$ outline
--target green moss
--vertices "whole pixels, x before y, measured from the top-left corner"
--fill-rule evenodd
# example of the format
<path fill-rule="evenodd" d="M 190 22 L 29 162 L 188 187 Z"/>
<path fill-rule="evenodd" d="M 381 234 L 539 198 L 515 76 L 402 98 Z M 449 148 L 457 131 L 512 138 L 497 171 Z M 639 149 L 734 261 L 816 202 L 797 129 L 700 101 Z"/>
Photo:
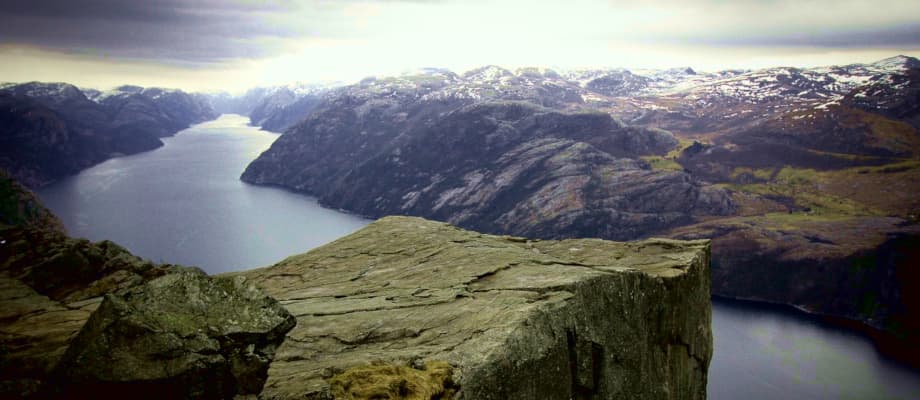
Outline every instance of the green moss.
<path fill-rule="evenodd" d="M 781 225 L 791 230 L 803 223 L 825 222 L 844 221 L 853 217 L 837 214 L 821 214 L 798 212 L 790 213 L 780 212 L 770 213 L 755 217 L 753 219 Z"/>
<path fill-rule="evenodd" d="M 452 398 L 456 389 L 453 385 L 451 367 L 448 363 L 441 361 L 432 361 L 425 364 L 425 370 L 420 370 L 406 366 L 387 364 L 376 364 L 354 367 L 329 379 L 330 388 L 335 399 L 354 400 L 377 399 L 394 399 L 425 400 L 447 398 Z"/>
<path fill-rule="evenodd" d="M 806 149 L 804 150 L 810 153 L 820 155 L 833 157 L 847 160 L 856 161 L 865 161 L 888 160 L 893 157 L 871 156 L 832 152 L 815 150 L 811 149 Z"/>
<path fill-rule="evenodd" d="M 733 169 L 730 175 L 730 179 L 736 180 L 743 175 L 747 174 L 761 180 L 765 181 L 771 179 L 774 173 L 774 169 L 770 168 L 759 169 L 743 167 L 739 167 L 734 169 Z"/>
<path fill-rule="evenodd" d="M 915 155 L 920 154 L 920 137 L 916 133 L 916 129 L 904 122 L 890 119 L 880 115 L 860 110 L 851 110 L 853 117 L 849 118 L 847 122 L 864 126 L 868 128 L 872 135 L 871 142 L 876 147 L 887 149 L 897 152 L 903 152 Z"/>
<path fill-rule="evenodd" d="M 644 161 L 648 162 L 651 167 L 655 170 L 670 171 L 682 171 L 684 167 L 672 159 L 659 156 L 645 156 L 641 157 Z"/>
<path fill-rule="evenodd" d="M 815 170 L 786 167 L 778 171 L 772 179 L 764 183 L 750 184 L 729 184 L 725 186 L 736 191 L 762 196 L 790 198 L 794 201 L 795 205 L 808 214 L 853 216 L 857 215 L 870 216 L 884 215 L 884 213 L 854 200 L 829 193 L 822 188 L 824 183 L 834 179 L 843 179 L 839 176 L 832 176 L 832 174 L 842 174 L 838 171 L 826 172 L 819 172 Z M 768 173 L 763 169 L 756 172 L 752 170 L 749 172 L 764 176 Z"/>
<path fill-rule="evenodd" d="M 677 137 L 678 141 L 678 145 L 664 156 L 667 158 L 674 159 L 678 158 L 685 149 L 693 145 L 694 143 L 700 141 L 695 139 L 689 138 Z"/>

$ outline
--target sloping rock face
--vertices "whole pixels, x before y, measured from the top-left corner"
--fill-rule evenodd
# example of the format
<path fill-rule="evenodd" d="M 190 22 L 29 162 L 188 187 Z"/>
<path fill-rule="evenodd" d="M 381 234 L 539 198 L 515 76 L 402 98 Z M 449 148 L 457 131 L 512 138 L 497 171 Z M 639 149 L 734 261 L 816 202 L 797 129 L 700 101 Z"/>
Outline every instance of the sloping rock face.
<path fill-rule="evenodd" d="M 108 241 L 93 243 L 86 240 L 69 238 L 61 231 L 32 227 L 15 226 L 0 229 L 0 332 L 0 395 L 25 396 L 35 393 L 64 353 L 72 340 L 102 300 L 102 296 L 109 293 L 123 293 L 152 279 L 185 269 L 174 265 L 157 265 L 140 259 L 118 245 Z"/>
<path fill-rule="evenodd" d="M 273 352 L 296 321 L 278 303 L 241 279 L 210 278 L 197 269 L 171 265 L 159 265 L 140 259 L 111 241 L 95 242 L 67 237 L 56 218 L 30 192 L 0 172 L 0 398 L 60 397 L 77 398 L 98 397 L 100 393 L 146 398 L 204 397 L 223 398 L 260 392 Z"/>
<path fill-rule="evenodd" d="M 621 124 L 608 115 L 594 112 L 565 113 L 524 102 L 493 102 L 479 103 L 434 115 L 441 108 L 424 106 L 413 116 L 393 117 L 409 108 L 406 104 L 364 113 L 363 108 L 381 106 L 374 100 L 348 102 L 344 95 L 322 106 L 301 124 L 287 132 L 245 170 L 242 180 L 253 183 L 278 185 L 317 195 L 323 204 L 374 217 L 389 215 L 411 215 L 434 219 L 483 232 L 511 234 L 550 239 L 566 237 L 601 237 L 617 240 L 632 240 L 650 232 L 689 223 L 701 215 L 728 215 L 734 207 L 724 190 L 702 184 L 683 172 L 654 170 L 639 155 L 662 155 L 678 143 L 668 132 L 632 128 Z"/>
<path fill-rule="evenodd" d="M 241 179 L 251 183 L 280 186 L 317 196 L 322 204 L 369 216 L 410 215 L 443 221 L 476 231 L 550 239 L 584 237 L 623 240 L 657 237 L 712 238 L 714 295 L 790 304 L 810 312 L 858 321 L 874 335 L 893 335 L 897 347 L 920 348 L 920 302 L 913 298 L 920 235 L 920 71 L 920 60 L 899 56 L 872 63 L 802 69 L 782 67 L 758 70 L 697 73 L 690 69 L 662 71 L 586 70 L 558 73 L 529 69 L 512 72 L 489 66 L 460 76 L 432 69 L 416 76 L 368 79 L 333 91 L 248 167 Z"/>
<path fill-rule="evenodd" d="M 36 195 L 13 179 L 6 170 L 0 169 L 0 229 L 17 226 L 37 227 L 57 231 L 63 231 L 63 225 L 40 201 Z"/>
<path fill-rule="evenodd" d="M 196 269 L 171 265 L 156 265 L 138 258 L 116 244 L 107 241 L 95 243 L 66 237 L 63 233 L 38 229 L 12 229 L 0 230 L 0 348 L 0 396 L 24 397 L 53 395 L 84 397 L 99 390 L 146 398 L 188 397 L 223 398 L 236 394 L 257 393 L 264 382 L 267 368 L 277 346 L 294 323 L 293 318 L 271 298 L 241 281 L 211 278 Z"/>
<path fill-rule="evenodd" d="M 265 398 L 365 398 L 375 392 L 373 378 L 405 397 L 436 398 L 453 393 L 463 399 L 570 399 L 593 398 L 667 399 L 704 399 L 712 348 L 708 241 L 682 241 L 659 239 L 622 243 L 591 239 L 543 241 L 475 233 L 444 224 L 411 217 L 386 217 L 351 235 L 333 243 L 266 268 L 237 273 L 255 281 L 296 316 L 298 323 L 278 351 L 262 394 Z"/>
<path fill-rule="evenodd" d="M 276 348 L 284 340 L 284 336 L 295 324 L 294 318 L 275 301 L 250 284 L 242 277 L 231 279 L 210 278 L 202 273 L 189 271 L 161 277 L 124 296 L 107 296 L 71 344 L 53 374 L 58 383 L 53 390 L 66 397 L 85 397 L 100 393 L 118 396 L 152 398 L 230 398 L 235 395 L 257 394 L 261 389 Z"/>
<path fill-rule="evenodd" d="M 25 185 L 33 188 L 42 186 L 113 157 L 152 150 L 163 145 L 160 137 L 170 136 L 192 124 L 216 118 L 217 114 L 202 98 L 177 90 L 127 86 L 105 93 L 88 89 L 83 91 L 70 84 L 32 82 L 0 87 L 0 166 Z"/>

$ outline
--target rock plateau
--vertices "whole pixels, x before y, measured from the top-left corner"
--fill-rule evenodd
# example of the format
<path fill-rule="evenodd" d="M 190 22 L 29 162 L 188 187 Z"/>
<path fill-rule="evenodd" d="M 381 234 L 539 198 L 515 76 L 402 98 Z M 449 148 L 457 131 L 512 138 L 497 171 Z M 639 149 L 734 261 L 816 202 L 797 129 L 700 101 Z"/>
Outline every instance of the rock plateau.
<path fill-rule="evenodd" d="M 273 361 L 262 397 L 275 399 L 400 398 L 523 399 L 705 399 L 708 367 L 712 352 L 709 261 L 709 242 L 656 239 L 627 243 L 590 239 L 552 241 L 480 234 L 441 223 L 408 217 L 386 217 L 345 238 L 266 268 L 235 273 L 251 279 L 282 303 L 298 320 Z"/>

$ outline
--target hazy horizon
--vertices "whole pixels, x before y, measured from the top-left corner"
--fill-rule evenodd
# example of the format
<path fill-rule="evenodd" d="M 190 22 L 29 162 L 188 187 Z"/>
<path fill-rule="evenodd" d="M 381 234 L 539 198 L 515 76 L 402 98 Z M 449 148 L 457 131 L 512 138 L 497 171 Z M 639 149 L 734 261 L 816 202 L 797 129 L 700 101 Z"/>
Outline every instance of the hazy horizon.
<path fill-rule="evenodd" d="M 830 1 L 744 0 L 732 2 L 713 0 L 632 2 L 573 0 L 562 4 L 509 1 L 398 0 L 388 1 L 280 1 L 157 0 L 133 3 L 113 0 L 56 1 L 38 0 L 27 2 L 0 0 L 0 82 L 61 81 L 103 89 L 125 84 L 181 88 L 186 90 L 239 92 L 247 88 L 295 82 L 353 82 L 367 76 L 397 75 L 406 70 L 433 67 L 461 72 L 485 65 L 497 65 L 510 69 L 532 66 L 564 69 L 595 68 L 661 69 L 689 67 L 702 71 L 730 69 L 756 69 L 777 66 L 808 67 L 872 62 L 897 55 L 920 56 L 920 3 L 903 1 Z"/>

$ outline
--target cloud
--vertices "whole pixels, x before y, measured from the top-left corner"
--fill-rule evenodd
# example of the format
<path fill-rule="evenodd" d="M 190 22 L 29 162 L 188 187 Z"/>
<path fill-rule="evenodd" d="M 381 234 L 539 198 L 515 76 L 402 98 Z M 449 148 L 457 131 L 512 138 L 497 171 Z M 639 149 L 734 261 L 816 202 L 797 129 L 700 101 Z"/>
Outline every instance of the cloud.
<path fill-rule="evenodd" d="M 27 46 L 50 50 L 120 59 L 150 60 L 190 64 L 218 62 L 240 58 L 260 58 L 283 51 L 285 41 L 304 36 L 303 25 L 296 25 L 279 17 L 293 10 L 293 5 L 282 2 L 245 2 L 158 0 L 133 1 L 113 0 L 87 0 L 67 1 L 33 0 L 28 1 L 0 0 L 0 44 Z"/>
<path fill-rule="evenodd" d="M 115 64 L 148 64 L 171 67 L 168 71 L 246 70 L 253 81 L 329 78 L 386 73 L 424 66 L 436 66 L 460 69 L 487 64 L 522 65 L 654 67 L 680 65 L 754 65 L 779 60 L 774 54 L 908 54 L 920 48 L 920 2 L 888 0 L 581 0 L 552 1 L 514 0 L 493 1 L 483 0 L 98 0 L 0 0 L 0 80 L 28 75 L 31 70 L 12 66 L 39 65 L 42 59 L 82 67 L 85 72 Z M 132 67 L 124 79 L 135 79 L 148 69 Z M 195 82 L 201 75 L 192 72 L 184 82 Z M 45 69 L 47 76 L 53 76 L 53 69 Z M 30 56 L 17 56 L 18 49 Z"/>

